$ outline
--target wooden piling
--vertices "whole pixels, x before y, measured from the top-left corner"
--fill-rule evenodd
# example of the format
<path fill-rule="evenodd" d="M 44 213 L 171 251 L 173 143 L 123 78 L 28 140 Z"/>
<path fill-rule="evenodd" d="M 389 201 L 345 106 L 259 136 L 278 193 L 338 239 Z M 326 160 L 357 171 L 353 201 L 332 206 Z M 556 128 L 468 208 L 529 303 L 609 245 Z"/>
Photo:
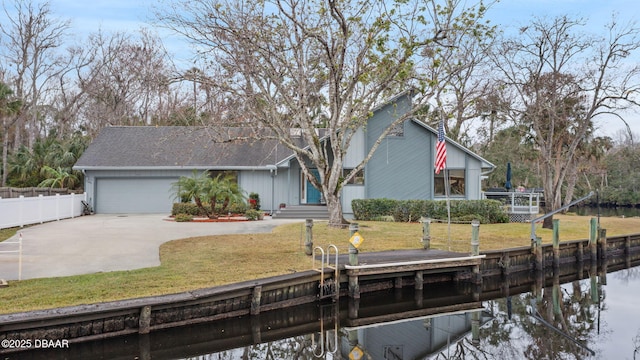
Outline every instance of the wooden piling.
<path fill-rule="evenodd" d="M 423 246 L 424 249 L 429 249 L 430 247 L 430 229 L 431 219 L 429 218 L 423 217 L 419 220 L 422 224 L 422 238 L 421 242 Z"/>
<path fill-rule="evenodd" d="M 479 233 L 480 221 L 475 219 L 471 223 L 472 227 L 471 246 L 471 252 L 472 256 L 479 256 Z M 480 273 L 480 269 L 479 265 L 475 265 L 472 269 L 474 277 L 473 282 L 477 284 L 482 283 L 482 277 Z"/>
<path fill-rule="evenodd" d="M 145 306 L 140 310 L 138 333 L 141 334 L 149 334 L 150 330 L 151 314 L 151 307 L 149 306 Z"/>
<path fill-rule="evenodd" d="M 534 250 L 535 258 L 535 269 L 538 271 L 543 271 L 544 269 L 543 259 L 542 244 L 542 238 L 537 236 L 534 242 L 535 244 Z"/>
<path fill-rule="evenodd" d="M 578 245 L 576 253 L 576 259 L 578 263 L 579 266 L 582 267 L 582 264 L 584 260 L 584 247 L 582 242 L 581 242 L 576 245 Z"/>
<path fill-rule="evenodd" d="M 251 302 L 250 314 L 252 315 L 256 315 L 260 313 L 260 308 L 262 291 L 262 287 L 263 286 L 259 285 L 253 288 Z"/>
<path fill-rule="evenodd" d="M 348 286 L 349 296 L 354 299 L 360 299 L 359 279 L 357 275 L 349 275 Z M 348 248 L 349 256 L 349 264 L 352 266 L 358 266 L 358 250 L 354 245 L 349 242 L 349 250 Z M 350 236 L 352 236 L 358 231 L 359 227 L 358 223 L 351 223 L 349 226 Z"/>
<path fill-rule="evenodd" d="M 353 266 L 357 266 L 358 264 L 358 250 L 353 244 L 349 243 L 349 249 L 348 247 L 349 257 L 349 264 Z M 358 223 L 351 223 L 349 226 L 350 236 L 352 236 L 359 230 L 359 226 Z"/>
<path fill-rule="evenodd" d="M 480 222 L 477 220 L 473 220 L 471 223 L 472 227 L 471 248 L 471 252 L 472 256 L 478 256 L 479 254 L 479 232 Z"/>
<path fill-rule="evenodd" d="M 349 278 L 348 288 L 349 292 L 349 296 L 354 299 L 358 299 L 360 298 L 359 279 L 357 275 L 350 275 Z"/>
<path fill-rule="evenodd" d="M 313 219 L 306 219 L 305 224 L 306 228 L 305 249 L 305 254 L 309 256 L 313 255 L 313 240 L 312 231 L 313 223 Z"/>
<path fill-rule="evenodd" d="M 423 290 L 424 284 L 424 282 L 423 271 L 416 271 L 415 273 L 415 277 L 414 281 L 415 285 L 415 290 Z"/>
<path fill-rule="evenodd" d="M 598 242 L 599 240 L 601 254 L 600 258 L 602 259 L 606 259 L 607 257 L 607 233 L 606 229 L 601 229 L 600 228 L 599 233 Z"/>

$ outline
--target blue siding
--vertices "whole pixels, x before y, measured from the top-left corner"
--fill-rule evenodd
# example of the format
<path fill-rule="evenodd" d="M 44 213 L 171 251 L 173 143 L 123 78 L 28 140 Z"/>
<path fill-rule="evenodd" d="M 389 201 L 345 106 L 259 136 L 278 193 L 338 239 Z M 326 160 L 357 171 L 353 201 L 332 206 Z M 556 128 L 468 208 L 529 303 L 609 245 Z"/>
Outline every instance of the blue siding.
<path fill-rule="evenodd" d="M 398 137 L 387 137 L 380 145 L 367 165 L 365 176 L 366 194 L 368 198 L 419 199 L 433 199 L 433 167 L 432 163 L 433 135 L 426 129 L 411 121 L 404 121 L 404 136 Z M 367 140 L 367 149 L 371 148 L 384 129 L 396 118 L 396 113 L 402 113 L 403 109 L 409 106 L 408 98 L 401 98 L 395 107 L 392 103 L 376 113 L 369 121 L 366 132 Z"/>

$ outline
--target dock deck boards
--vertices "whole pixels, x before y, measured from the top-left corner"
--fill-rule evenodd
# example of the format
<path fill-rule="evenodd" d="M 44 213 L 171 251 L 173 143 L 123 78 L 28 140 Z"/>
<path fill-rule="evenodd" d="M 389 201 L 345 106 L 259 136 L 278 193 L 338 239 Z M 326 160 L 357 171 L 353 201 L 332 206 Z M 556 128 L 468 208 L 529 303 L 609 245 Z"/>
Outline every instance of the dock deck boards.
<path fill-rule="evenodd" d="M 362 252 L 358 253 L 358 265 L 378 265 L 390 263 L 407 262 L 411 262 L 427 260 L 454 259 L 454 258 L 469 257 L 469 253 L 462 253 L 431 249 L 427 250 L 421 249 L 413 249 L 409 250 L 401 250 L 377 252 Z M 338 256 L 339 269 L 344 271 L 345 265 L 349 264 L 349 254 L 343 254 Z M 334 255 L 331 255 L 330 261 L 333 263 Z"/>

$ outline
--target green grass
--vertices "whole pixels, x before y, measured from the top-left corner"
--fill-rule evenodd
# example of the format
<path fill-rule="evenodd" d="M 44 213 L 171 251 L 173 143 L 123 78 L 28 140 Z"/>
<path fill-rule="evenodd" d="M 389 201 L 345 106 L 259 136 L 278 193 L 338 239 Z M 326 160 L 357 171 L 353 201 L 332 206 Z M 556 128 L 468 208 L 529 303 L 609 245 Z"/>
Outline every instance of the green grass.
<path fill-rule="evenodd" d="M 0 313 L 7 313 L 92 303 L 180 292 L 310 269 L 312 265 L 310 257 L 304 255 L 304 222 L 277 227 L 271 234 L 234 235 L 198 237 L 168 242 L 160 247 L 161 266 L 150 268 L 56 278 L 11 281 L 9 287 L 0 289 Z M 364 239 L 360 252 L 421 248 L 422 225 L 417 223 L 361 222 L 360 233 Z M 530 224 L 492 224 L 480 226 L 480 250 L 499 249 L 530 245 Z M 431 228 L 431 248 L 470 252 L 471 225 L 432 223 Z M 349 231 L 328 228 L 326 223 L 319 222 L 313 226 L 314 246 L 337 245 L 340 253 L 346 253 L 348 248 Z M 571 216 L 556 216 L 561 219 L 560 234 L 562 240 L 587 239 L 589 234 L 589 217 Z M 640 233 L 640 218 L 602 218 L 602 227 L 607 228 L 609 236 L 634 233 Z M 551 231 L 536 225 L 536 232 L 546 244 L 551 241 Z"/>
<path fill-rule="evenodd" d="M 0 229 L 0 242 L 1 242 L 15 235 L 19 228 L 15 227 L 14 228 Z"/>

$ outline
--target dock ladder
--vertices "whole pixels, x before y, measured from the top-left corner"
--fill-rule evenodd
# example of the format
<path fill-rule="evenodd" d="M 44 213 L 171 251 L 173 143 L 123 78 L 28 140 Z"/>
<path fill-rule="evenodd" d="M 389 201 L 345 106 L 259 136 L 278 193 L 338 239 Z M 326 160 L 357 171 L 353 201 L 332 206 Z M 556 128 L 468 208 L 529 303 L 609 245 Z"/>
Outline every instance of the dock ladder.
<path fill-rule="evenodd" d="M 326 262 L 325 259 L 325 251 L 320 247 L 315 247 L 312 254 L 313 262 L 313 269 L 320 272 L 319 297 L 321 299 L 332 297 L 336 300 L 339 296 L 339 279 L 338 256 L 338 250 L 337 246 L 331 244 L 327 247 L 326 256 Z M 333 269 L 334 273 L 333 278 L 325 281 L 325 268 Z M 321 262 L 320 267 L 316 267 L 316 254 L 318 251 L 321 255 Z M 331 265 L 331 254 L 332 248 L 335 253 L 334 263 Z"/>

